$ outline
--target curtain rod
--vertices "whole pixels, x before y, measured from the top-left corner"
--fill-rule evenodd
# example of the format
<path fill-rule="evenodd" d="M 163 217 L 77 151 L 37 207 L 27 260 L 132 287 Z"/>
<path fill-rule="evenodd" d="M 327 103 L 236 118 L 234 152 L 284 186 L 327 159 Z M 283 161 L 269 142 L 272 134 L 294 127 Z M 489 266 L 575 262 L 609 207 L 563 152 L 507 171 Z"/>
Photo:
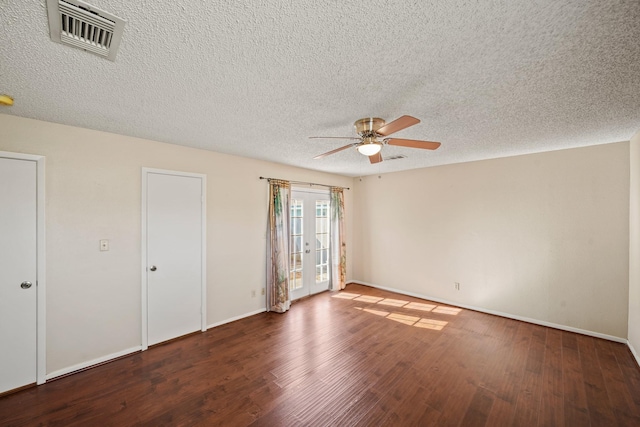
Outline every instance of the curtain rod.
<path fill-rule="evenodd" d="M 300 181 L 289 181 L 290 183 L 295 184 L 305 184 L 313 186 L 318 186 L 327 187 L 331 188 L 332 187 L 350 190 L 350 188 L 349 187 L 345 187 L 330 185 L 316 183 Z M 264 177 L 260 176 L 259 179 L 262 180 L 266 179 L 267 180 L 272 180 L 272 179 L 276 180 L 287 181 L 282 179 L 276 178 Z"/>

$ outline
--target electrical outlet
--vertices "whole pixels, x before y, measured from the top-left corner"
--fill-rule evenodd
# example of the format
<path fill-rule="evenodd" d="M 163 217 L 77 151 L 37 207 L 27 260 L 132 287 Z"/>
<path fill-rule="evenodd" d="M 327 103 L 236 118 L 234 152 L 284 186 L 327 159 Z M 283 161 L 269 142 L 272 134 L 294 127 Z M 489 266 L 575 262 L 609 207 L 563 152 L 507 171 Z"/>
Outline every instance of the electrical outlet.
<path fill-rule="evenodd" d="M 256 290 L 251 290 L 251 296 L 252 298 L 256 297 Z"/>
<path fill-rule="evenodd" d="M 459 291 L 460 289 L 460 283 L 458 282 L 454 282 L 455 288 L 455 289 Z"/>

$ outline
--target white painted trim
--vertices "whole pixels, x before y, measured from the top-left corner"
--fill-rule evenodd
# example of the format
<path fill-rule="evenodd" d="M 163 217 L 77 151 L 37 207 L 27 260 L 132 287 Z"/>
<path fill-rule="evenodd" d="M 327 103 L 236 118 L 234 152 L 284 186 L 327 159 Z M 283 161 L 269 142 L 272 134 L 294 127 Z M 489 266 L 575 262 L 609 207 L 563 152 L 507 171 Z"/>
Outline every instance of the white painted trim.
<path fill-rule="evenodd" d="M 637 352 L 629 340 L 627 340 L 626 343 L 635 359 L 635 360 L 639 367 L 640 367 L 640 353 Z"/>
<path fill-rule="evenodd" d="M 204 332 L 207 330 L 207 278 L 207 226 L 207 175 L 201 174 L 202 182 L 201 193 L 202 197 L 201 210 L 201 231 L 202 235 L 201 246 L 201 278 L 202 282 L 201 287 L 201 331 Z"/>
<path fill-rule="evenodd" d="M 141 351 L 141 346 L 138 346 L 127 349 L 91 360 L 62 369 L 53 372 L 47 375 L 45 379 L 49 380 L 65 375 L 66 375 L 98 365 L 126 355 Z"/>
<path fill-rule="evenodd" d="M 37 384 L 44 384 L 46 380 L 46 235 L 45 230 L 46 226 L 45 205 L 46 201 L 45 192 L 45 157 L 41 156 L 37 161 L 37 251 L 37 273 L 38 277 L 37 288 L 37 352 Z"/>
<path fill-rule="evenodd" d="M 46 375 L 46 379 L 49 380 L 61 376 L 66 375 L 98 365 L 111 360 L 143 350 L 142 346 L 137 346 L 127 349 L 91 360 L 86 362 L 81 363 L 62 369 L 56 371 Z M 246 313 L 223 320 L 207 326 L 206 330 L 219 326 L 239 320 L 255 315 L 266 312 L 265 308 Z"/>
<path fill-rule="evenodd" d="M 262 308 L 262 309 L 257 310 L 230 318 L 214 323 L 208 326 L 208 329 L 223 325 L 229 323 L 258 314 L 265 312 L 266 312 L 266 308 Z"/>
<path fill-rule="evenodd" d="M 36 162 L 36 182 L 37 212 L 36 216 L 37 226 L 36 247 L 37 267 L 37 281 L 36 298 L 37 302 L 36 337 L 36 381 L 38 385 L 45 383 L 46 379 L 46 235 L 45 230 L 46 226 L 45 205 L 46 200 L 45 195 L 45 156 L 37 155 L 0 151 L 0 157 L 12 159 L 25 160 Z"/>
<path fill-rule="evenodd" d="M 141 350 L 144 351 L 148 349 L 148 327 L 147 298 L 148 289 L 147 286 L 147 188 L 148 184 L 146 167 L 141 169 L 141 183 L 142 187 L 141 192 Z"/>
<path fill-rule="evenodd" d="M 207 256 L 206 248 L 207 236 L 206 228 L 207 218 L 206 210 L 207 202 L 207 176 L 203 174 L 160 169 L 143 167 L 141 171 L 142 192 L 141 193 L 141 306 L 141 350 L 144 351 L 148 349 L 148 317 L 147 256 L 147 194 L 148 174 L 152 173 L 168 175 L 200 178 L 202 183 L 201 190 L 201 228 L 202 232 L 201 241 L 201 308 L 201 331 L 207 331 L 206 318 L 207 311 L 206 306 L 207 296 L 206 292 L 207 284 L 206 268 Z"/>
<path fill-rule="evenodd" d="M 464 304 L 439 298 L 436 298 L 421 294 L 383 286 L 356 280 L 353 280 L 349 283 L 355 283 L 400 294 L 414 297 L 467 309 L 484 313 L 495 315 L 502 317 L 539 325 L 576 333 L 626 344 L 628 341 L 624 338 L 614 336 L 554 323 L 512 314 Z"/>

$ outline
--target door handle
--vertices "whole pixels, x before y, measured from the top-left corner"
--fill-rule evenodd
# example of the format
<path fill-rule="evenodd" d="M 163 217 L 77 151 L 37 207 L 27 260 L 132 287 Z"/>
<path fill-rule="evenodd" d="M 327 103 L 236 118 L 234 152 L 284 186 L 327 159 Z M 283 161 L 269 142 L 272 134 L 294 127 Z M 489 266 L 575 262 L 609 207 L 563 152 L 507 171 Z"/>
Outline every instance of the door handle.
<path fill-rule="evenodd" d="M 308 249 L 304 251 L 306 252 L 304 253 L 310 253 L 310 250 Z"/>
<path fill-rule="evenodd" d="M 29 289 L 32 285 L 32 283 L 28 281 L 25 281 L 21 283 L 20 287 L 23 289 Z"/>
<path fill-rule="evenodd" d="M 157 269 L 158 268 L 154 265 L 153 265 L 149 268 L 151 272 L 152 271 L 156 271 Z"/>

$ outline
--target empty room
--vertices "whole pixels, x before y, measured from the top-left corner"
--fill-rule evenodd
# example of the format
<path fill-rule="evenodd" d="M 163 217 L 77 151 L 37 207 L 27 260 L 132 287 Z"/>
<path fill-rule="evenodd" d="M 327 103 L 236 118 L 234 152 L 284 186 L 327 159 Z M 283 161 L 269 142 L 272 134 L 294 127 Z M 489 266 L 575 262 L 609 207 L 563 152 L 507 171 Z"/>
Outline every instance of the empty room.
<path fill-rule="evenodd" d="M 386 2 L 239 1 L 9 0 L 0 2 L 0 426 L 63 425 L 382 426 L 639 426 L 640 418 L 640 2 L 633 0 Z"/>

